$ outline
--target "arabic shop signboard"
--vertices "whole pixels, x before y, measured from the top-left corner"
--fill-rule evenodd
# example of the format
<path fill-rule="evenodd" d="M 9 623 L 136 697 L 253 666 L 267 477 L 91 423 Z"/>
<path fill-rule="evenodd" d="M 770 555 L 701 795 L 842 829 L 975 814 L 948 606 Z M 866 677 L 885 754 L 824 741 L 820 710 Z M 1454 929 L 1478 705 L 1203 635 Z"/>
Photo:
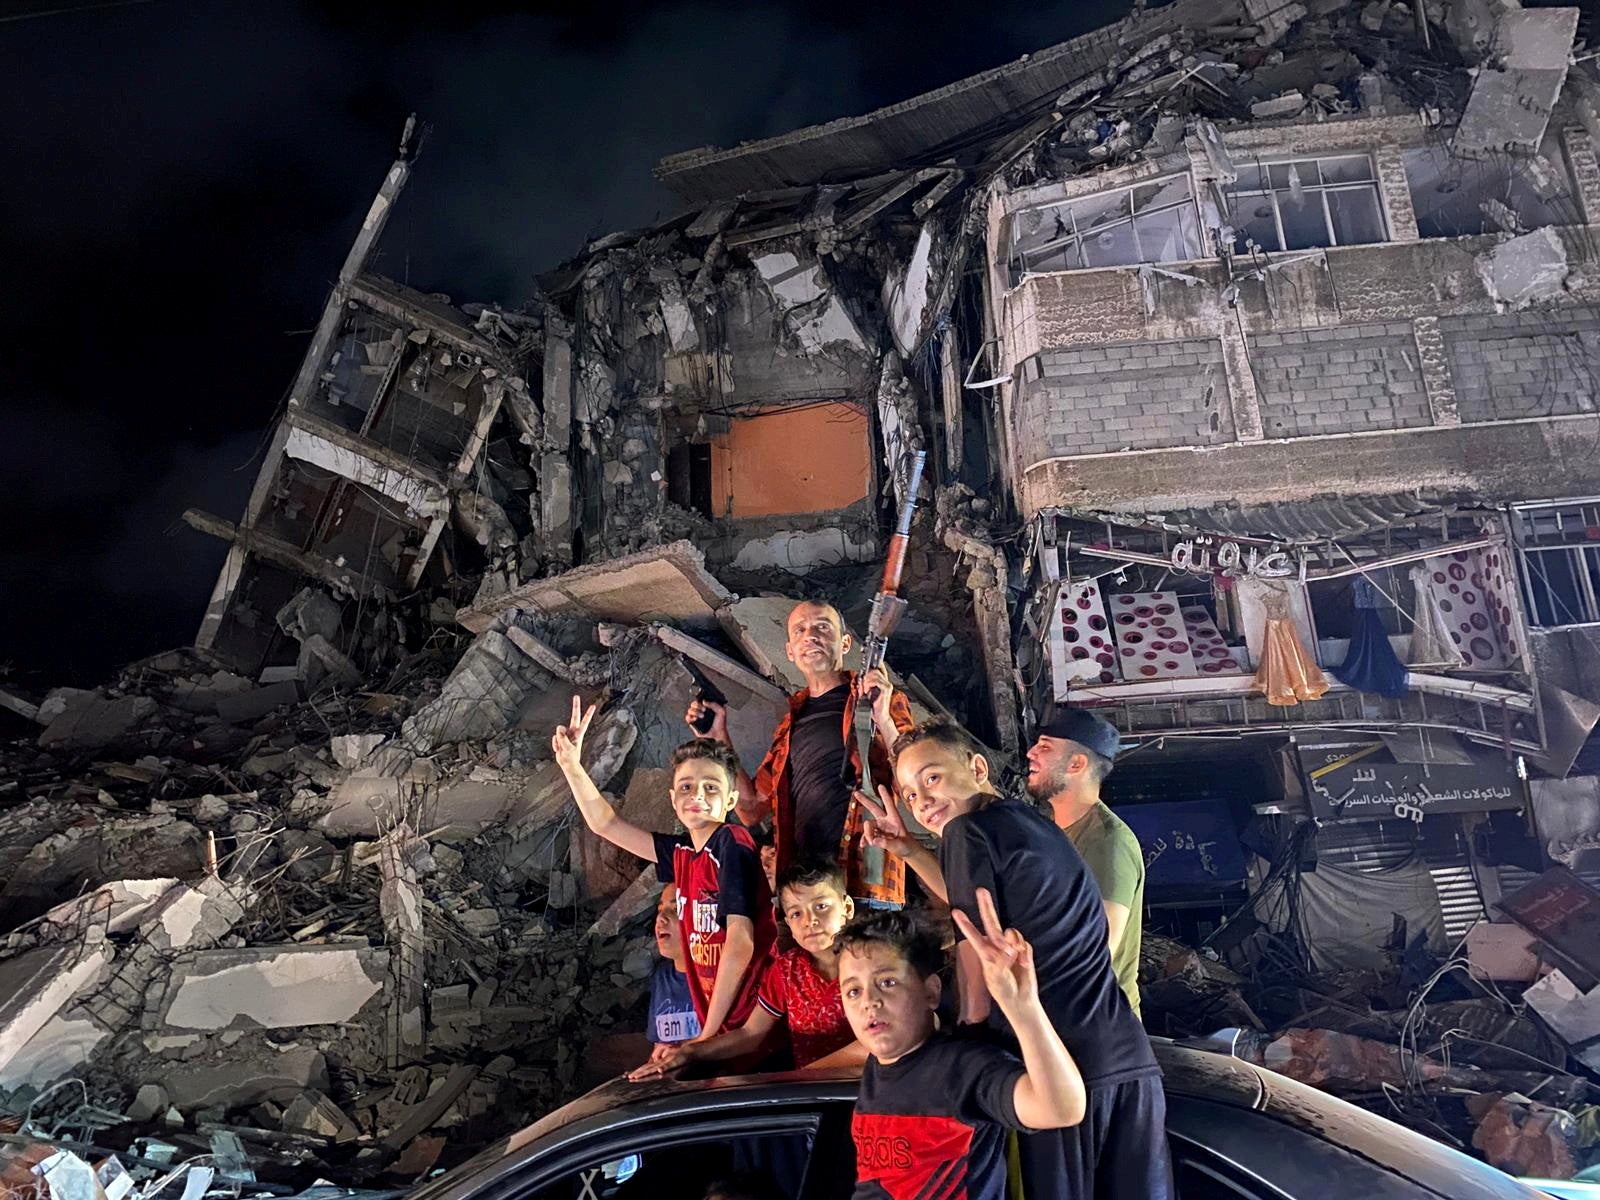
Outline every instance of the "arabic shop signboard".
<path fill-rule="evenodd" d="M 1166 888 L 1213 889 L 1235 886 L 1246 878 L 1245 859 L 1227 802 L 1222 800 L 1177 801 L 1119 805 L 1117 811 L 1136 836 L 1145 858 L 1147 892 L 1154 893 Z"/>
<path fill-rule="evenodd" d="M 1175 571 L 1207 576 L 1219 573 L 1232 577 L 1289 578 L 1297 576 L 1301 566 L 1290 553 L 1208 536 L 1201 536 L 1176 542 L 1170 552 L 1170 564 Z"/>
<path fill-rule="evenodd" d="M 1498 753 L 1474 751 L 1472 763 L 1397 763 L 1382 742 L 1298 746 L 1311 814 L 1320 821 L 1349 821 L 1407 819 L 1420 823 L 1424 816 L 1521 808 L 1524 791 L 1511 763 Z"/>
<path fill-rule="evenodd" d="M 1500 907 L 1520 925 L 1593 977 L 1600 978 L 1600 894 L 1567 868 L 1556 865 L 1501 902 Z"/>

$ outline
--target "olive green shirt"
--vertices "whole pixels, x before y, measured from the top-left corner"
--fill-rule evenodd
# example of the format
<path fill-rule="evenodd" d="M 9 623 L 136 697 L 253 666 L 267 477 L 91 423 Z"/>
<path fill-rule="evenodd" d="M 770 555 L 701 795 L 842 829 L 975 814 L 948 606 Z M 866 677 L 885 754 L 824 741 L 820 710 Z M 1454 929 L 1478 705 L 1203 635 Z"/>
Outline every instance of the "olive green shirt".
<path fill-rule="evenodd" d="M 1136 1015 L 1140 1013 L 1138 976 L 1142 930 L 1143 900 L 1146 871 L 1141 847 L 1130 827 L 1103 802 L 1099 802 L 1065 831 L 1095 878 L 1104 901 L 1124 905 L 1129 911 L 1129 918 L 1120 944 L 1112 956 L 1114 972 Z"/>

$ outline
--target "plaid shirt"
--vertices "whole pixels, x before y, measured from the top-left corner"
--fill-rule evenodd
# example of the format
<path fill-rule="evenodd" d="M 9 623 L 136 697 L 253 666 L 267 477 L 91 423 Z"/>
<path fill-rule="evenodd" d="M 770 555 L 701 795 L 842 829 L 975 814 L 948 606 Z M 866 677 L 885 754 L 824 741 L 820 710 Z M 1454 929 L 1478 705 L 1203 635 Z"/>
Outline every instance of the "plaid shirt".
<path fill-rule="evenodd" d="M 772 807 L 778 873 L 789 867 L 794 851 L 793 811 L 789 754 L 793 722 L 808 698 L 810 691 L 803 689 L 790 696 L 790 712 L 777 726 L 771 748 L 753 777 L 756 792 Z M 846 868 L 849 894 L 858 898 L 900 904 L 905 902 L 904 863 L 895 855 L 884 853 L 882 884 L 867 883 L 862 858 L 863 814 L 860 805 L 852 801 L 841 836 L 838 861 Z M 859 774 L 860 761 L 854 726 L 856 699 L 854 688 L 856 672 L 846 672 L 851 689 L 844 708 L 842 734 L 852 768 Z M 873 780 L 893 785 L 889 751 L 880 733 L 875 733 L 870 753 Z M 890 697 L 891 717 L 898 731 L 905 732 L 915 724 L 906 695 L 897 688 Z"/>

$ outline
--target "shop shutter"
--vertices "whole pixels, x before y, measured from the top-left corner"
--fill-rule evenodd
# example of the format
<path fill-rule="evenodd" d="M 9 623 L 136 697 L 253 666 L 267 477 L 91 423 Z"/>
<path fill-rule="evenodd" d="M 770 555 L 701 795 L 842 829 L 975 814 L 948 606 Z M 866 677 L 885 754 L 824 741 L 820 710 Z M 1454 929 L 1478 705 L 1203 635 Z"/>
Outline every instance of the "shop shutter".
<path fill-rule="evenodd" d="M 1485 908 L 1480 890 L 1469 863 L 1437 865 L 1430 861 L 1429 866 L 1439 897 L 1447 937 L 1452 944 L 1465 935 L 1472 926 L 1485 917 Z"/>

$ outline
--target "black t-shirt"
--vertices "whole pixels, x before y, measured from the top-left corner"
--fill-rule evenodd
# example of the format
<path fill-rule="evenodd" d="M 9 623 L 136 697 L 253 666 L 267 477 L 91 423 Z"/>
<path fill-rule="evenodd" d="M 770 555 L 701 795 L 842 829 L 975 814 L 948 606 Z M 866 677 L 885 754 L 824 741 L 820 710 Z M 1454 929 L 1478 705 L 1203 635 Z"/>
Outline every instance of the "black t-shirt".
<path fill-rule="evenodd" d="M 1147 1035 L 1117 983 L 1109 955 L 1107 921 L 1095 881 L 1066 834 L 1033 807 L 1013 799 L 996 799 L 981 809 L 952 819 L 941 833 L 940 859 L 952 907 L 960 908 L 979 928 L 983 927 L 976 905 L 976 890 L 983 887 L 993 893 L 1002 925 L 1017 928 L 1032 946 L 1042 1006 L 1075 1060 L 1086 1084 L 1104 1084 L 1158 1070 Z M 1010 1033 L 998 1006 L 991 1006 L 989 1022 L 994 1028 Z"/>
<path fill-rule="evenodd" d="M 889 1065 L 869 1057 L 864 1069 L 851 1126 L 857 1157 L 855 1200 L 897 1200 L 936 1196 L 974 1200 L 1004 1200 L 1006 1184 L 1005 1129 L 1023 1129 L 1014 1109 L 1015 1084 L 1025 1071 L 1019 1059 L 998 1047 L 936 1035 L 918 1049 Z"/>
<path fill-rule="evenodd" d="M 794 861 L 810 858 L 831 862 L 837 861 L 851 794 L 842 777 L 847 748 L 843 734 L 844 712 L 850 689 L 848 684 L 842 684 L 822 695 L 808 697 L 792 721 L 789 752 L 790 794 L 793 807 Z"/>

